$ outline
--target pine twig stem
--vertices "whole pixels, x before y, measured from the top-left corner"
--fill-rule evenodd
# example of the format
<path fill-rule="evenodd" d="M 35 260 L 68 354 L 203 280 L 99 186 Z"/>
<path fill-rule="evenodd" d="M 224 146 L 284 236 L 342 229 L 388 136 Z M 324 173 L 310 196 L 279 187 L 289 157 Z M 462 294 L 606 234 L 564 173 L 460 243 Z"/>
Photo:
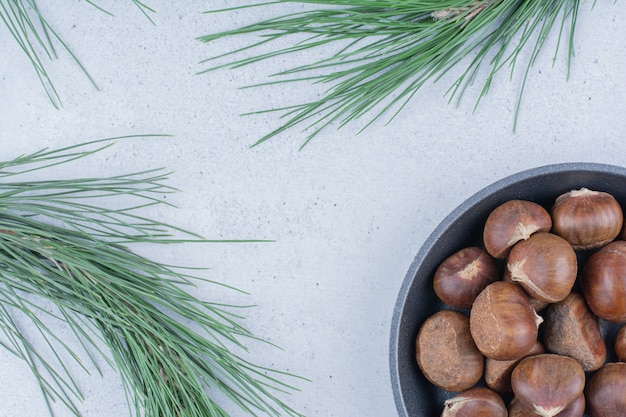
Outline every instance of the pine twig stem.
<path fill-rule="evenodd" d="M 437 20 L 442 20 L 454 18 L 463 18 L 467 22 L 475 17 L 492 3 L 493 3 L 493 0 L 477 0 L 467 6 L 463 7 L 454 7 L 446 9 L 434 11 L 431 14 L 432 17 Z"/>

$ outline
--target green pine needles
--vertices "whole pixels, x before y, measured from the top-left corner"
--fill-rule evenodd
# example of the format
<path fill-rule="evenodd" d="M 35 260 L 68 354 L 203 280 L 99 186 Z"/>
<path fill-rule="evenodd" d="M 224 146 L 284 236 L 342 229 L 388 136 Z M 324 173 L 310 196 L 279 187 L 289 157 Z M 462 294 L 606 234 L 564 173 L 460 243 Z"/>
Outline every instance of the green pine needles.
<path fill-rule="evenodd" d="M 484 77 L 483 84 L 477 103 L 488 91 L 497 73 L 506 70 L 513 74 L 520 60 L 523 77 L 514 123 L 515 127 L 525 84 L 529 72 L 550 33 L 558 31 L 558 41 L 555 57 L 563 40 L 567 39 L 567 68 L 573 55 L 573 41 L 580 0 L 278 0 L 206 13 L 226 12 L 249 7 L 275 5 L 285 3 L 302 3 L 316 6 L 301 12 L 296 12 L 239 28 L 200 37 L 201 41 L 210 42 L 223 37 L 257 34 L 259 40 L 237 50 L 203 61 L 211 65 L 205 72 L 221 68 L 235 68 L 252 64 L 281 55 L 321 48 L 327 52 L 327 58 L 275 73 L 276 80 L 267 84 L 282 84 L 305 81 L 329 86 L 319 100 L 268 110 L 278 112 L 285 121 L 280 127 L 259 139 L 258 144 L 296 126 L 301 126 L 306 134 L 304 145 L 330 124 L 340 127 L 365 116 L 370 117 L 365 128 L 384 114 L 389 114 L 390 122 L 427 82 L 435 81 L 455 67 L 463 68 L 461 73 L 448 91 L 450 100 L 458 100 L 477 78 Z M 233 58 L 286 37 L 296 39 L 290 46 L 250 56 Z M 486 75 L 478 70 L 488 67 Z"/>
<path fill-rule="evenodd" d="M 98 89 L 97 84 L 68 45 L 48 22 L 35 0 L 0 0 L 0 20 L 6 27 L 32 65 L 46 94 L 54 106 L 58 108 L 62 106 L 61 98 L 47 69 L 47 64 L 51 61 L 58 59 L 58 48 L 64 50 L 78 66 L 94 87 Z M 155 11 L 139 0 L 132 0 L 135 6 L 150 20 L 149 14 Z M 88 0 L 85 2 L 107 14 L 112 14 L 92 1 Z"/>
<path fill-rule="evenodd" d="M 108 139 L 54 150 L 44 150 L 0 163 L 0 325 L 2 346 L 26 362 L 36 378 L 52 414 L 54 403 L 60 403 L 80 417 L 77 403 L 83 396 L 68 366 L 68 357 L 87 370 L 86 358 L 97 368 L 97 358 L 102 358 L 119 372 L 126 392 L 131 415 L 150 417 L 201 417 L 228 416 L 225 404 L 239 408 L 248 415 L 300 416 L 278 397 L 295 389 L 284 381 L 294 376 L 255 365 L 243 357 L 247 352 L 246 343 L 259 340 L 241 325 L 236 307 L 198 299 L 185 290 L 198 280 L 189 269 L 171 266 L 147 259 L 132 252 L 129 246 L 133 244 L 162 244 L 184 242 L 211 242 L 192 233 L 142 216 L 139 211 L 151 205 L 164 204 L 162 195 L 176 191 L 164 183 L 168 174 L 158 169 L 110 177 L 33 181 L 32 176 L 43 176 L 56 166 L 90 156 L 114 144 Z M 73 347 L 48 326 L 52 320 L 61 321 L 80 341 L 79 348 Z M 19 328 L 26 319 L 44 345 L 36 345 Z"/>

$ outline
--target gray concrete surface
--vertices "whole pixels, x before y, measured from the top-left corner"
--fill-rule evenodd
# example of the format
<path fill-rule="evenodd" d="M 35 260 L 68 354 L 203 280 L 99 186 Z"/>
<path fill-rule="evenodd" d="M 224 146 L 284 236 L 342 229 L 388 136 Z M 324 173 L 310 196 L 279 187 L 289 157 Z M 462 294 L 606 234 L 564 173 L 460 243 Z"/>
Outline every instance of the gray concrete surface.
<path fill-rule="evenodd" d="M 553 63 L 554 33 L 530 73 L 517 133 L 511 132 L 515 100 L 521 77 L 502 74 L 474 113 L 471 93 L 456 109 L 443 96 L 453 77 L 426 87 L 389 126 L 379 121 L 357 136 L 358 123 L 340 130 L 328 129 L 299 152 L 304 136 L 295 129 L 253 149 L 250 145 L 280 122 L 276 114 L 243 116 L 239 114 L 306 100 L 321 93 L 320 87 L 239 89 L 250 84 L 264 81 L 274 72 L 324 55 L 320 51 L 304 56 L 287 56 L 247 68 L 196 75 L 204 67 L 200 61 L 240 46 L 245 39 L 229 39 L 206 45 L 195 40 L 200 35 L 231 28 L 282 12 L 301 9 L 292 3 L 276 9 L 253 9 L 218 15 L 202 14 L 204 10 L 235 5 L 227 0 L 183 2 L 147 1 L 156 11 L 153 25 L 127 1 L 106 5 L 116 16 L 107 16 L 81 1 L 40 2 L 45 15 L 97 81 L 101 91 L 96 91 L 64 52 L 48 68 L 65 105 L 59 111 L 48 102 L 30 65 L 4 27 L 0 27 L 0 161 L 45 147 L 57 147 L 110 136 L 163 133 L 174 137 L 124 140 L 103 154 L 70 167 L 58 175 L 93 176 L 162 167 L 174 170 L 169 183 L 182 191 L 166 198 L 178 207 L 149 209 L 146 214 L 197 232 L 211 239 L 273 239 L 275 243 L 185 245 L 181 247 L 137 248 L 160 261 L 211 267 L 206 276 L 246 290 L 249 296 L 200 287 L 197 296 L 257 306 L 247 311 L 246 327 L 284 349 L 252 345 L 251 360 L 310 378 L 287 401 L 304 414 L 314 417 L 383 417 L 396 415 L 388 371 L 388 339 L 393 306 L 404 275 L 421 244 L 442 218 L 473 193 L 504 176 L 535 166 L 568 161 L 584 161 L 626 165 L 624 99 L 626 95 L 626 10 L 617 2 L 582 2 L 570 79 L 566 80 L 565 53 L 560 51 Z M 47 415 L 45 405 L 26 365 L 0 349 L 0 417 Z M 81 407 L 85 417 L 129 416 L 118 375 L 104 367 L 103 375 L 76 373 L 86 398 Z M 57 417 L 71 415 L 59 407 Z"/>

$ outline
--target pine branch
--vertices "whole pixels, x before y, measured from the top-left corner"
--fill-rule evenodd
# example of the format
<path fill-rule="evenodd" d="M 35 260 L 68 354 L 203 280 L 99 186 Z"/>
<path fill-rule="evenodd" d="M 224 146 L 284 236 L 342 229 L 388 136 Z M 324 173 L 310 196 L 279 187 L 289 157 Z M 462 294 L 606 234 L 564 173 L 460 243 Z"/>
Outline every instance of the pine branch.
<path fill-rule="evenodd" d="M 53 150 L 44 150 L 0 163 L 0 328 L 6 337 L 0 344 L 27 363 L 37 380 L 47 404 L 61 402 L 77 417 L 82 394 L 62 357 L 70 356 L 82 367 L 84 355 L 95 361 L 95 355 L 102 357 L 120 373 L 133 415 L 151 417 L 204 417 L 227 416 L 225 403 L 235 404 L 249 415 L 300 416 L 278 397 L 295 389 L 283 380 L 294 376 L 256 365 L 237 352 L 248 352 L 247 342 L 260 340 L 240 324 L 239 307 L 201 300 L 186 291 L 200 280 L 236 290 L 229 286 L 190 275 L 192 269 L 172 266 L 145 258 L 130 251 L 132 244 L 162 244 L 184 242 L 213 242 L 179 228 L 142 216 L 138 213 L 147 205 L 161 204 L 160 195 L 176 191 L 164 183 L 166 175 L 159 169 L 110 177 L 35 181 L 18 179 L 24 173 L 45 175 L 48 168 L 94 155 L 112 144 L 109 139 Z M 69 346 L 52 331 L 48 324 L 52 320 L 61 321 L 80 340 L 81 352 Z M 26 318 L 46 343 L 46 352 L 32 344 L 16 323 Z M 115 208 L 106 208 L 127 200 L 139 200 L 136 204 Z M 212 389 L 219 391 L 226 401 L 212 399 Z M 52 311 L 41 306 L 51 303 L 57 308 Z"/>
<path fill-rule="evenodd" d="M 6 27 L 30 62 L 46 94 L 53 105 L 58 108 L 62 107 L 62 100 L 47 69 L 47 65 L 58 58 L 57 47 L 65 51 L 79 68 L 96 90 L 100 90 L 96 82 L 67 43 L 61 37 L 49 23 L 38 6 L 36 0 L 0 0 L 0 20 Z M 139 0 L 131 0 L 152 23 L 149 13 L 154 13 L 155 11 Z M 108 15 L 113 15 L 93 1 L 86 2 Z"/>
<path fill-rule="evenodd" d="M 558 44 L 567 39 L 568 74 L 573 51 L 573 41 L 580 0 L 414 0 L 279 0 L 274 2 L 257 4 L 207 12 L 224 13 L 247 7 L 266 7 L 286 3 L 301 3 L 320 6 L 311 10 L 283 15 L 239 28 L 199 37 L 202 42 L 213 42 L 220 38 L 256 34 L 259 41 L 202 62 L 208 66 L 202 73 L 225 68 L 234 69 L 284 55 L 316 49 L 327 51 L 327 58 L 292 68 L 273 75 L 277 79 L 263 85 L 282 85 L 301 82 L 328 86 L 321 99 L 280 108 L 260 110 L 249 114 L 277 112 L 284 121 L 283 125 L 258 139 L 256 145 L 299 125 L 306 134 L 302 147 L 323 130 L 331 126 L 341 127 L 364 117 L 368 119 L 363 130 L 385 114 L 389 123 L 417 94 L 426 83 L 435 82 L 454 68 L 461 68 L 461 73 L 448 91 L 449 101 L 459 100 L 482 73 L 481 68 L 488 68 L 476 106 L 488 91 L 497 74 L 505 70 L 513 74 L 520 65 L 523 76 L 513 126 L 515 130 L 528 74 L 549 35 L 558 30 Z M 292 37 L 298 39 L 290 46 L 259 54 L 252 52 L 257 48 Z"/>

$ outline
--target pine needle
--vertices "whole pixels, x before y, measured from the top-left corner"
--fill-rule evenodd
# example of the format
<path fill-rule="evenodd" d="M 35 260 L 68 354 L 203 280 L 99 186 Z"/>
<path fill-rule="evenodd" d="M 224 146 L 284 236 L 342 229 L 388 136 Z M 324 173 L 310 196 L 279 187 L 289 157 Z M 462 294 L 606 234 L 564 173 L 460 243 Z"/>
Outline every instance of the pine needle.
<path fill-rule="evenodd" d="M 488 91 L 496 75 L 503 70 L 509 70 L 512 76 L 519 61 L 525 61 L 522 65 L 523 78 L 513 124 L 515 130 L 528 74 L 543 47 L 548 35 L 558 29 L 558 43 L 567 38 L 568 71 L 573 52 L 573 39 L 580 0 L 279 0 L 271 2 L 211 11 L 206 13 L 224 13 L 246 7 L 266 7 L 286 3 L 301 3 L 319 6 L 313 9 L 280 16 L 242 27 L 200 37 L 202 42 L 211 42 L 221 38 L 251 34 L 258 34 L 258 41 L 227 53 L 207 59 L 203 63 L 210 66 L 201 73 L 224 68 L 234 69 L 284 55 L 321 48 L 329 53 L 326 59 L 299 66 L 274 74 L 275 80 L 266 84 L 284 84 L 298 82 L 328 85 L 321 99 L 276 109 L 266 109 L 251 113 L 278 112 L 285 121 L 280 127 L 261 137 L 256 145 L 299 125 L 306 135 L 303 147 L 324 129 L 332 125 L 342 127 L 365 116 L 369 118 L 362 131 L 386 113 L 390 123 L 427 82 L 434 82 L 456 67 L 464 68 L 448 92 L 450 101 L 458 100 L 482 73 L 481 68 L 489 68 L 476 104 Z M 297 39 L 291 46 L 237 58 L 267 44 L 289 37 Z"/>
<path fill-rule="evenodd" d="M 57 46 L 65 51 L 79 68 L 96 90 L 100 90 L 97 83 L 89 73 L 69 46 L 53 28 L 43 15 L 35 0 L 0 0 L 0 20 L 6 27 L 30 62 L 46 94 L 53 105 L 57 108 L 63 107 L 61 98 L 47 69 L 48 62 L 58 59 Z M 136 7 L 152 22 L 149 14 L 155 11 L 139 0 L 131 0 Z M 106 14 L 113 15 L 93 1 L 86 2 Z"/>
<path fill-rule="evenodd" d="M 213 242 L 179 228 L 142 216 L 138 213 L 147 206 L 163 203 L 161 196 L 176 191 L 165 183 L 167 173 L 158 169 L 110 177 L 34 181 L 20 178 L 25 174 L 45 176 L 48 169 L 97 154 L 114 143 L 110 138 L 54 150 L 43 150 L 0 163 L 0 329 L 4 335 L 1 345 L 28 364 L 52 413 L 52 404 L 61 403 L 76 416 L 81 416 L 77 404 L 83 397 L 66 363 L 68 357 L 86 370 L 85 356 L 96 365 L 96 357 L 101 357 L 119 372 L 133 415 L 149 417 L 204 417 L 227 416 L 225 404 L 238 405 L 247 415 L 300 416 L 278 397 L 295 389 L 283 380 L 295 376 L 253 364 L 238 352 L 248 352 L 246 341 L 260 341 L 240 324 L 239 307 L 200 300 L 184 290 L 202 279 L 190 274 L 191 269 L 173 266 L 147 259 L 130 251 L 132 244 L 162 244 L 184 242 Z M 81 352 L 71 347 L 48 327 L 51 320 L 61 321 L 80 340 Z M 17 325 L 25 320 L 35 329 L 47 348 L 36 347 Z M 121 201 L 136 201 L 117 208 Z M 220 400 L 215 400 L 211 394 L 220 393 Z M 204 280 L 233 289 L 225 284 Z"/>

